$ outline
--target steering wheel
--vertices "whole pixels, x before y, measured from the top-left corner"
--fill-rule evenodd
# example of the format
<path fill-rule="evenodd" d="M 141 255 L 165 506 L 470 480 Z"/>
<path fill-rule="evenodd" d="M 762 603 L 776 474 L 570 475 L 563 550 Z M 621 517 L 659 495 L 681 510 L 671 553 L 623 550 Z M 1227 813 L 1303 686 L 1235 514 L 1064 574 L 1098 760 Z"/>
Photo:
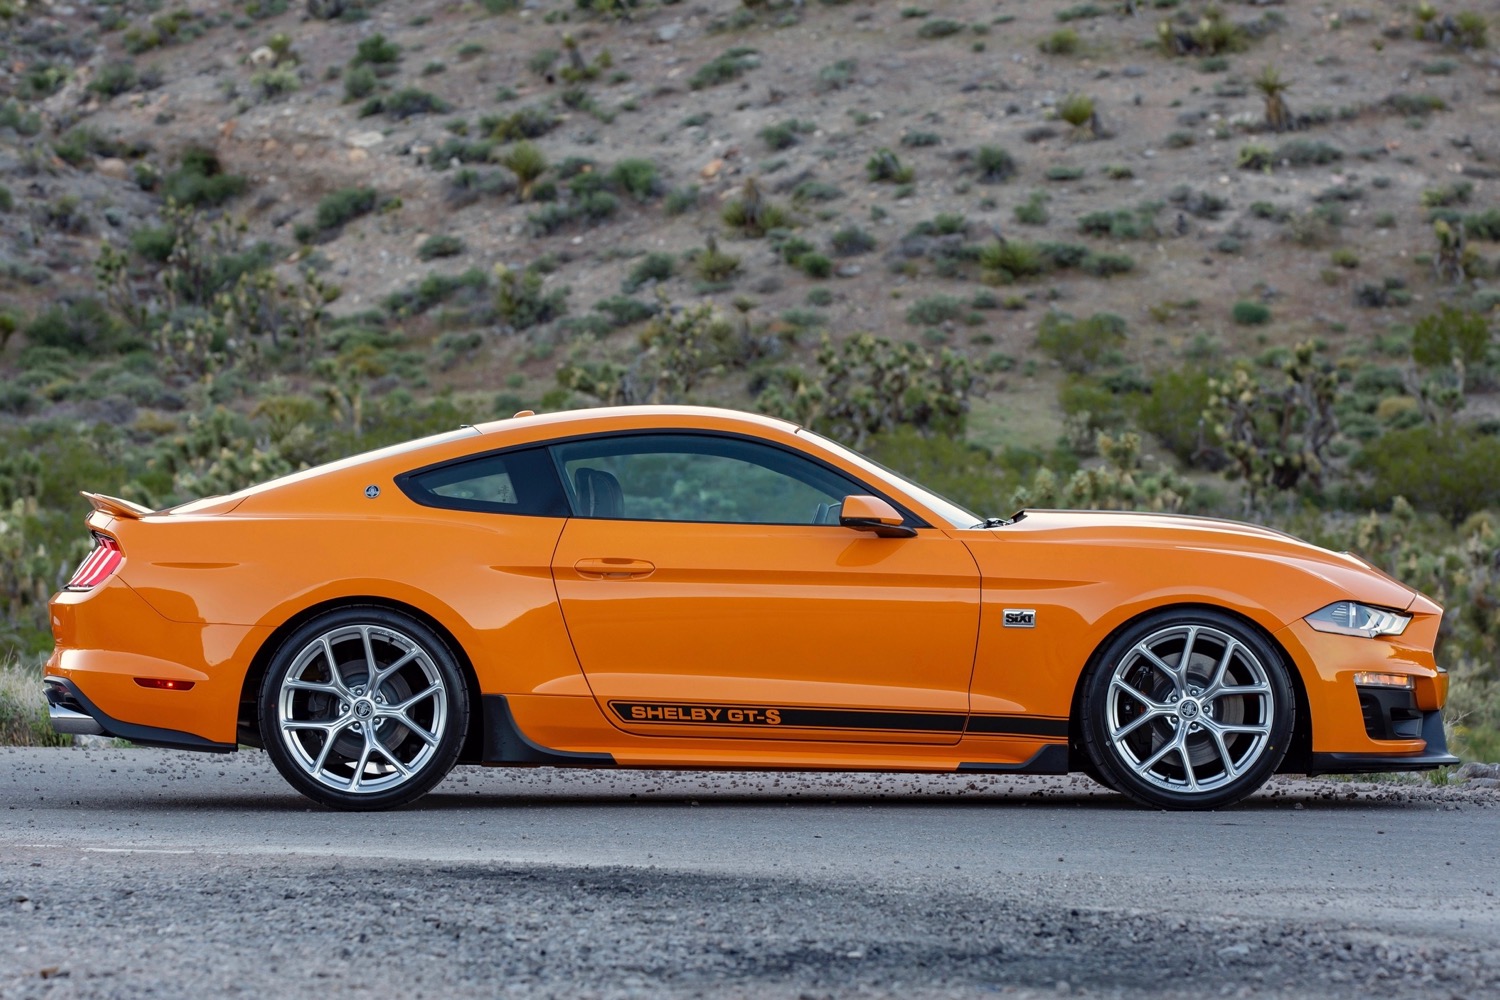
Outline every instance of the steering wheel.
<path fill-rule="evenodd" d="M 815 525 L 822 525 L 830 523 L 829 516 L 832 508 L 827 502 L 818 502 L 814 516 L 811 523 Z"/>

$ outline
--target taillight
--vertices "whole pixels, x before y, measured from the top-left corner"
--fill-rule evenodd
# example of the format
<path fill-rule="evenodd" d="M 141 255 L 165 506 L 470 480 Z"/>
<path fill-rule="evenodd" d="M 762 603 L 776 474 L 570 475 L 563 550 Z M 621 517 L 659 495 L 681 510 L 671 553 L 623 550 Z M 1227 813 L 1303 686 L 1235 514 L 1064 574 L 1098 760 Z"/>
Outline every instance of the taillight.
<path fill-rule="evenodd" d="M 80 591 L 90 590 L 105 582 L 119 567 L 124 559 L 117 540 L 104 535 L 95 534 L 95 547 L 78 568 L 65 587 L 69 590 Z"/>

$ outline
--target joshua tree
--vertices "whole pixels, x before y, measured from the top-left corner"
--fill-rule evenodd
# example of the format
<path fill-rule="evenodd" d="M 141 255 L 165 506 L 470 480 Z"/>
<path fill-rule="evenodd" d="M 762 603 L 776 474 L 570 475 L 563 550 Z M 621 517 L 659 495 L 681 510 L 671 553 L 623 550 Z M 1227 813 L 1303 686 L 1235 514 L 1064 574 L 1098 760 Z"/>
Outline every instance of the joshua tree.
<path fill-rule="evenodd" d="M 1265 106 L 1265 122 L 1268 128 L 1277 132 L 1287 131 L 1295 127 L 1293 117 L 1283 95 L 1291 86 L 1290 81 L 1284 81 L 1275 67 L 1267 65 L 1253 82 L 1254 87 L 1262 94 Z"/>

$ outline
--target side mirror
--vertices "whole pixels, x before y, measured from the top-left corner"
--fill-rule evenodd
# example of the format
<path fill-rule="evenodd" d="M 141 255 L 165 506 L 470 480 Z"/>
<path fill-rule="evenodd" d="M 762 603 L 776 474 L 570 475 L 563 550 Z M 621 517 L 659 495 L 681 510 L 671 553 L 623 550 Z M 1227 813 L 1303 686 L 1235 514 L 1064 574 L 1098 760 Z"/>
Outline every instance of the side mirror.
<path fill-rule="evenodd" d="M 902 515 L 887 501 L 874 496 L 852 495 L 844 498 L 841 506 L 839 522 L 842 526 L 862 530 L 869 530 L 881 537 L 913 537 L 916 533 L 915 529 L 904 525 Z"/>

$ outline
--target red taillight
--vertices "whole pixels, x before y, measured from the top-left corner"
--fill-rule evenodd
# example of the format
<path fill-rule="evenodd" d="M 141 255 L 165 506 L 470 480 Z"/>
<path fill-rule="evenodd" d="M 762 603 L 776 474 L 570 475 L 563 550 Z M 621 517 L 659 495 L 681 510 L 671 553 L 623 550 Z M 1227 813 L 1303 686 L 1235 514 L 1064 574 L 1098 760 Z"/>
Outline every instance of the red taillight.
<path fill-rule="evenodd" d="M 136 677 L 135 683 L 143 687 L 167 690 L 191 690 L 196 682 L 176 679 L 151 678 Z"/>
<path fill-rule="evenodd" d="M 90 590 L 106 581 L 119 568 L 124 558 L 117 541 L 107 536 L 95 534 L 95 547 L 75 572 L 65 588 L 69 590 Z"/>

